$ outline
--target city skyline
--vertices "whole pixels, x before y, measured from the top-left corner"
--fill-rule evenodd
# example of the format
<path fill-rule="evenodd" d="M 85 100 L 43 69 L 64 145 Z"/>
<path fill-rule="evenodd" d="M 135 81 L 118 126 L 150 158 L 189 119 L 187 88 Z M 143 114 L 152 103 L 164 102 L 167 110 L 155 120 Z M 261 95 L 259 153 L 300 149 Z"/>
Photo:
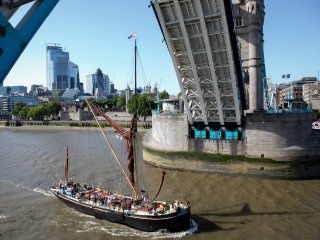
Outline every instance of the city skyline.
<path fill-rule="evenodd" d="M 75 0 L 69 1 L 60 1 L 28 46 L 4 81 L 4 86 L 11 85 L 26 85 L 30 90 L 30 85 L 34 83 L 46 85 L 45 54 L 45 43 L 59 43 L 64 49 L 70 53 L 70 57 L 79 67 L 80 81 L 85 83 L 86 75 L 95 72 L 96 68 L 101 68 L 111 79 L 118 89 L 125 89 L 128 83 L 132 83 L 133 41 L 127 38 L 133 32 L 137 32 L 137 38 L 140 56 L 146 78 L 137 84 L 141 86 L 147 85 L 147 82 L 160 84 L 160 91 L 166 90 L 171 94 L 176 94 L 180 91 L 170 56 L 154 14 L 152 8 L 148 8 L 149 0 L 135 2 L 127 0 L 122 4 L 100 2 L 100 8 L 89 12 L 87 7 L 77 5 Z M 271 76 L 272 82 L 279 83 L 311 76 L 317 77 L 320 66 L 318 59 L 320 54 L 320 49 L 317 45 L 317 40 L 320 36 L 316 30 L 320 17 L 316 12 L 320 4 L 317 0 L 308 0 L 302 9 L 301 4 L 287 0 L 279 1 L 269 0 L 265 1 L 266 11 L 264 30 L 265 40 L 264 47 L 267 78 Z M 291 79 L 282 79 L 282 74 L 290 74 Z M 71 18 L 68 12 L 72 10 L 78 11 Z M 16 19 L 12 19 L 13 24 Z"/>

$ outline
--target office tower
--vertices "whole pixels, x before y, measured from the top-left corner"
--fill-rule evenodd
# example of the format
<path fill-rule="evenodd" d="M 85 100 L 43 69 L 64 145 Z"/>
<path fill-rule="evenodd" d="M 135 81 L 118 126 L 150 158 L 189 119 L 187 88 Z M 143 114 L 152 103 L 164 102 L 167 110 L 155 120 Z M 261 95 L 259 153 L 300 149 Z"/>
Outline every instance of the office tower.
<path fill-rule="evenodd" d="M 80 88 L 79 67 L 74 63 L 69 60 L 69 53 L 62 50 L 62 48 L 56 44 L 52 45 L 46 45 L 47 57 L 47 86 L 49 91 L 56 90 L 64 90 L 68 88 Z"/>
<path fill-rule="evenodd" d="M 107 97 L 109 94 L 109 79 L 108 75 L 104 74 L 103 73 L 100 68 L 98 68 L 95 74 L 88 74 L 86 77 L 86 92 L 92 95 L 92 96 L 96 96 L 98 98 L 107 98 Z"/>

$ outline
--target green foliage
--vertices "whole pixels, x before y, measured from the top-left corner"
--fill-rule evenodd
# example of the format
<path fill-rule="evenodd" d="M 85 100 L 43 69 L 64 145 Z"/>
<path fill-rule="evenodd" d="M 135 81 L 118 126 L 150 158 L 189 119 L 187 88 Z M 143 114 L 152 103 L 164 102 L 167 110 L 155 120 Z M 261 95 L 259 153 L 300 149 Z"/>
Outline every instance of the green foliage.
<path fill-rule="evenodd" d="M 44 117 L 47 116 L 48 113 L 45 105 L 39 105 L 39 106 L 32 108 L 30 109 L 32 109 L 31 114 L 32 119 L 37 120 L 43 120 Z"/>
<path fill-rule="evenodd" d="M 16 116 L 18 116 L 22 119 L 28 119 L 41 120 L 45 117 L 53 116 L 58 114 L 61 109 L 61 104 L 57 102 L 53 102 L 45 103 L 35 107 L 30 107 L 25 105 L 27 104 L 21 102 L 17 102 L 14 107 L 13 114 Z"/>
<path fill-rule="evenodd" d="M 187 159 L 201 161 L 207 161 L 215 163 L 230 163 L 239 162 L 260 163 L 270 163 L 279 164 L 283 163 L 283 162 L 265 158 L 251 158 L 241 155 L 234 155 L 220 154 L 201 152 L 176 152 L 162 151 L 148 148 L 144 146 L 144 148 L 143 146 L 144 151 L 150 152 L 150 153 L 164 158 L 175 159 Z"/>
<path fill-rule="evenodd" d="M 169 93 L 164 90 L 163 91 L 159 93 L 159 98 L 162 99 L 169 99 Z"/>
<path fill-rule="evenodd" d="M 117 97 L 116 106 L 120 107 L 121 108 L 125 108 L 126 102 L 126 98 L 124 94 L 123 96 L 119 96 Z"/>
<path fill-rule="evenodd" d="M 22 109 L 22 108 L 26 106 L 26 104 L 22 102 L 17 102 L 14 107 L 12 114 L 16 116 L 20 116 L 20 112 Z"/>
<path fill-rule="evenodd" d="M 149 116 L 153 115 L 152 114 L 152 109 L 156 109 L 156 105 L 150 95 L 146 93 L 143 94 L 139 95 L 137 95 L 137 110 L 138 116 L 140 116 L 144 118 L 144 120 Z M 134 101 L 135 95 L 134 95 L 129 99 L 128 106 L 128 112 L 131 114 L 133 114 L 135 109 L 134 108 Z"/>
<path fill-rule="evenodd" d="M 139 98 L 135 96 L 137 95 L 133 95 L 129 98 L 128 105 L 128 112 L 131 114 L 133 114 L 135 110 L 134 103 L 134 99 L 137 98 L 137 99 Z"/>
<path fill-rule="evenodd" d="M 101 100 L 91 99 L 87 99 L 90 101 L 98 107 L 102 108 L 105 111 L 109 110 L 113 110 L 116 108 L 124 108 L 125 106 L 125 97 L 123 96 L 119 96 L 111 99 Z M 82 107 L 86 107 L 87 106 L 86 102 L 83 102 L 82 105 Z"/>
<path fill-rule="evenodd" d="M 20 110 L 19 114 L 22 119 L 26 119 L 27 118 L 30 107 L 26 106 L 25 106 Z"/>
<path fill-rule="evenodd" d="M 60 103 L 58 102 L 50 102 L 43 105 L 46 107 L 47 114 L 45 115 L 57 115 L 61 109 L 62 108 Z"/>
<path fill-rule="evenodd" d="M 108 106 L 106 107 L 110 110 L 111 109 L 113 109 L 114 105 L 114 100 L 113 99 L 109 99 L 104 102 L 106 104 L 103 106 Z"/>
<path fill-rule="evenodd" d="M 143 117 L 144 119 L 144 121 L 147 117 L 152 115 L 152 109 L 155 109 L 155 104 L 153 100 L 150 96 L 149 94 L 145 93 L 141 95 L 140 95 L 138 99 L 138 115 Z"/>

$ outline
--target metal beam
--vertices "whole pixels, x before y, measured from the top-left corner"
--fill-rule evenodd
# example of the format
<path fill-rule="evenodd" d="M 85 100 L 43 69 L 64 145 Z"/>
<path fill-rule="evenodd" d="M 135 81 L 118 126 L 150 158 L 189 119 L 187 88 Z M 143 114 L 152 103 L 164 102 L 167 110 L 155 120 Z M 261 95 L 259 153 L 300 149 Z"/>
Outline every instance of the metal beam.
<path fill-rule="evenodd" d="M 224 32 L 224 40 L 225 38 L 227 49 L 226 47 L 227 53 L 229 66 L 231 79 L 232 89 L 233 93 L 234 107 L 236 117 L 237 125 L 241 125 L 240 104 L 239 105 L 238 91 L 236 83 L 236 77 L 234 63 L 231 45 L 229 30 L 227 21 L 225 13 L 224 0 L 219 0 L 221 11 L 221 16 Z"/>
<path fill-rule="evenodd" d="M 235 36 L 232 13 L 230 9 L 231 0 L 154 0 L 153 4 L 157 7 L 155 12 L 161 15 L 160 25 L 162 30 L 166 32 L 164 35 L 168 45 L 170 45 L 169 50 L 174 63 L 181 90 L 185 94 L 184 98 L 185 104 L 191 112 L 194 122 L 203 122 L 206 126 L 210 123 L 220 123 L 221 127 L 229 123 L 235 123 L 241 126 L 241 120 L 245 104 L 240 104 L 240 97 L 244 95 L 244 91 L 241 87 L 241 69 L 240 62 Z"/>
<path fill-rule="evenodd" d="M 223 126 L 224 125 L 224 121 L 222 109 L 222 106 L 220 98 L 220 93 L 217 81 L 218 81 L 218 79 L 215 72 L 215 65 L 213 61 L 213 57 L 212 54 L 206 25 L 204 15 L 200 1 L 196 1 L 200 22 L 201 28 L 203 35 L 203 37 L 205 44 L 206 51 L 209 63 L 211 75 L 212 76 L 214 93 L 215 93 L 215 98 L 217 105 L 219 117 L 220 124 Z"/>
<path fill-rule="evenodd" d="M 171 43 L 167 28 L 162 28 L 162 29 L 169 51 L 174 67 L 178 80 L 179 85 L 181 90 L 182 97 L 184 101 L 185 104 L 184 105 L 185 111 L 188 117 L 189 124 L 192 125 L 193 123 L 193 119 L 191 113 L 190 106 L 187 104 L 186 103 L 188 102 L 185 90 L 184 89 L 183 80 L 179 71 L 179 68 L 176 59 L 174 55 L 174 50 Z M 159 5 L 160 4 L 155 4 L 154 6 L 158 14 L 158 16 L 161 26 L 165 26 L 166 24 L 164 20 L 164 17 Z"/>
<path fill-rule="evenodd" d="M 36 0 L 20 0 L 15 2 L 12 0 L 10 0 L 9 7 L 11 9 L 17 8 L 25 4 L 35 1 Z"/>
<path fill-rule="evenodd" d="M 206 111 L 201 87 L 199 83 L 199 77 L 197 71 L 196 66 L 193 55 L 192 56 L 192 51 L 188 37 L 188 35 L 184 21 L 184 20 L 180 4 L 179 5 L 179 0 L 173 0 L 176 10 L 177 15 L 182 33 L 185 45 L 187 49 L 187 52 L 191 67 L 194 79 L 194 84 L 197 90 L 197 97 L 200 103 L 200 106 L 202 114 L 202 119 L 206 126 L 207 125 L 208 125 L 207 111 Z"/>
<path fill-rule="evenodd" d="M 23 17 L 15 28 L 10 24 L 6 16 L 0 13 L 0 67 L 0 86 L 2 85 L 5 78 L 25 48 L 51 12 L 59 1 L 60 0 L 37 0 Z"/>

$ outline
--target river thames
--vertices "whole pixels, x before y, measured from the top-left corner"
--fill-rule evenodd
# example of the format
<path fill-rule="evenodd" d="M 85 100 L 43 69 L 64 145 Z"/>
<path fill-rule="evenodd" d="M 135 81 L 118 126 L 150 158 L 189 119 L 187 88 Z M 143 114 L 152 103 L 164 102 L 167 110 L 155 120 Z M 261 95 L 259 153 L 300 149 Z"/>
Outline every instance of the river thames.
<path fill-rule="evenodd" d="M 70 164 L 70 175 L 81 181 L 93 182 L 97 185 L 109 186 L 116 189 L 122 183 L 118 178 L 119 171 L 103 141 L 94 130 L 59 128 L 23 128 L 0 128 L 0 239 L 75 239 L 79 240 L 96 239 L 204 239 L 226 240 L 231 239 L 315 239 L 319 239 L 320 233 L 320 180 L 304 180 L 297 181 L 230 175 L 181 172 L 166 170 L 167 176 L 159 199 L 172 200 L 185 194 L 191 203 L 194 226 L 188 230 L 180 233 L 167 233 L 163 231 L 154 233 L 145 233 L 120 225 L 111 223 L 82 214 L 68 208 L 50 193 L 49 189 L 52 183 L 57 181 L 63 177 L 63 168 L 65 152 L 65 146 L 69 144 Z M 146 183 L 150 196 L 155 193 L 161 177 L 161 171 L 155 167 L 142 165 L 147 172 L 142 180 Z M 108 135 L 119 151 L 123 141 L 112 133 Z"/>

